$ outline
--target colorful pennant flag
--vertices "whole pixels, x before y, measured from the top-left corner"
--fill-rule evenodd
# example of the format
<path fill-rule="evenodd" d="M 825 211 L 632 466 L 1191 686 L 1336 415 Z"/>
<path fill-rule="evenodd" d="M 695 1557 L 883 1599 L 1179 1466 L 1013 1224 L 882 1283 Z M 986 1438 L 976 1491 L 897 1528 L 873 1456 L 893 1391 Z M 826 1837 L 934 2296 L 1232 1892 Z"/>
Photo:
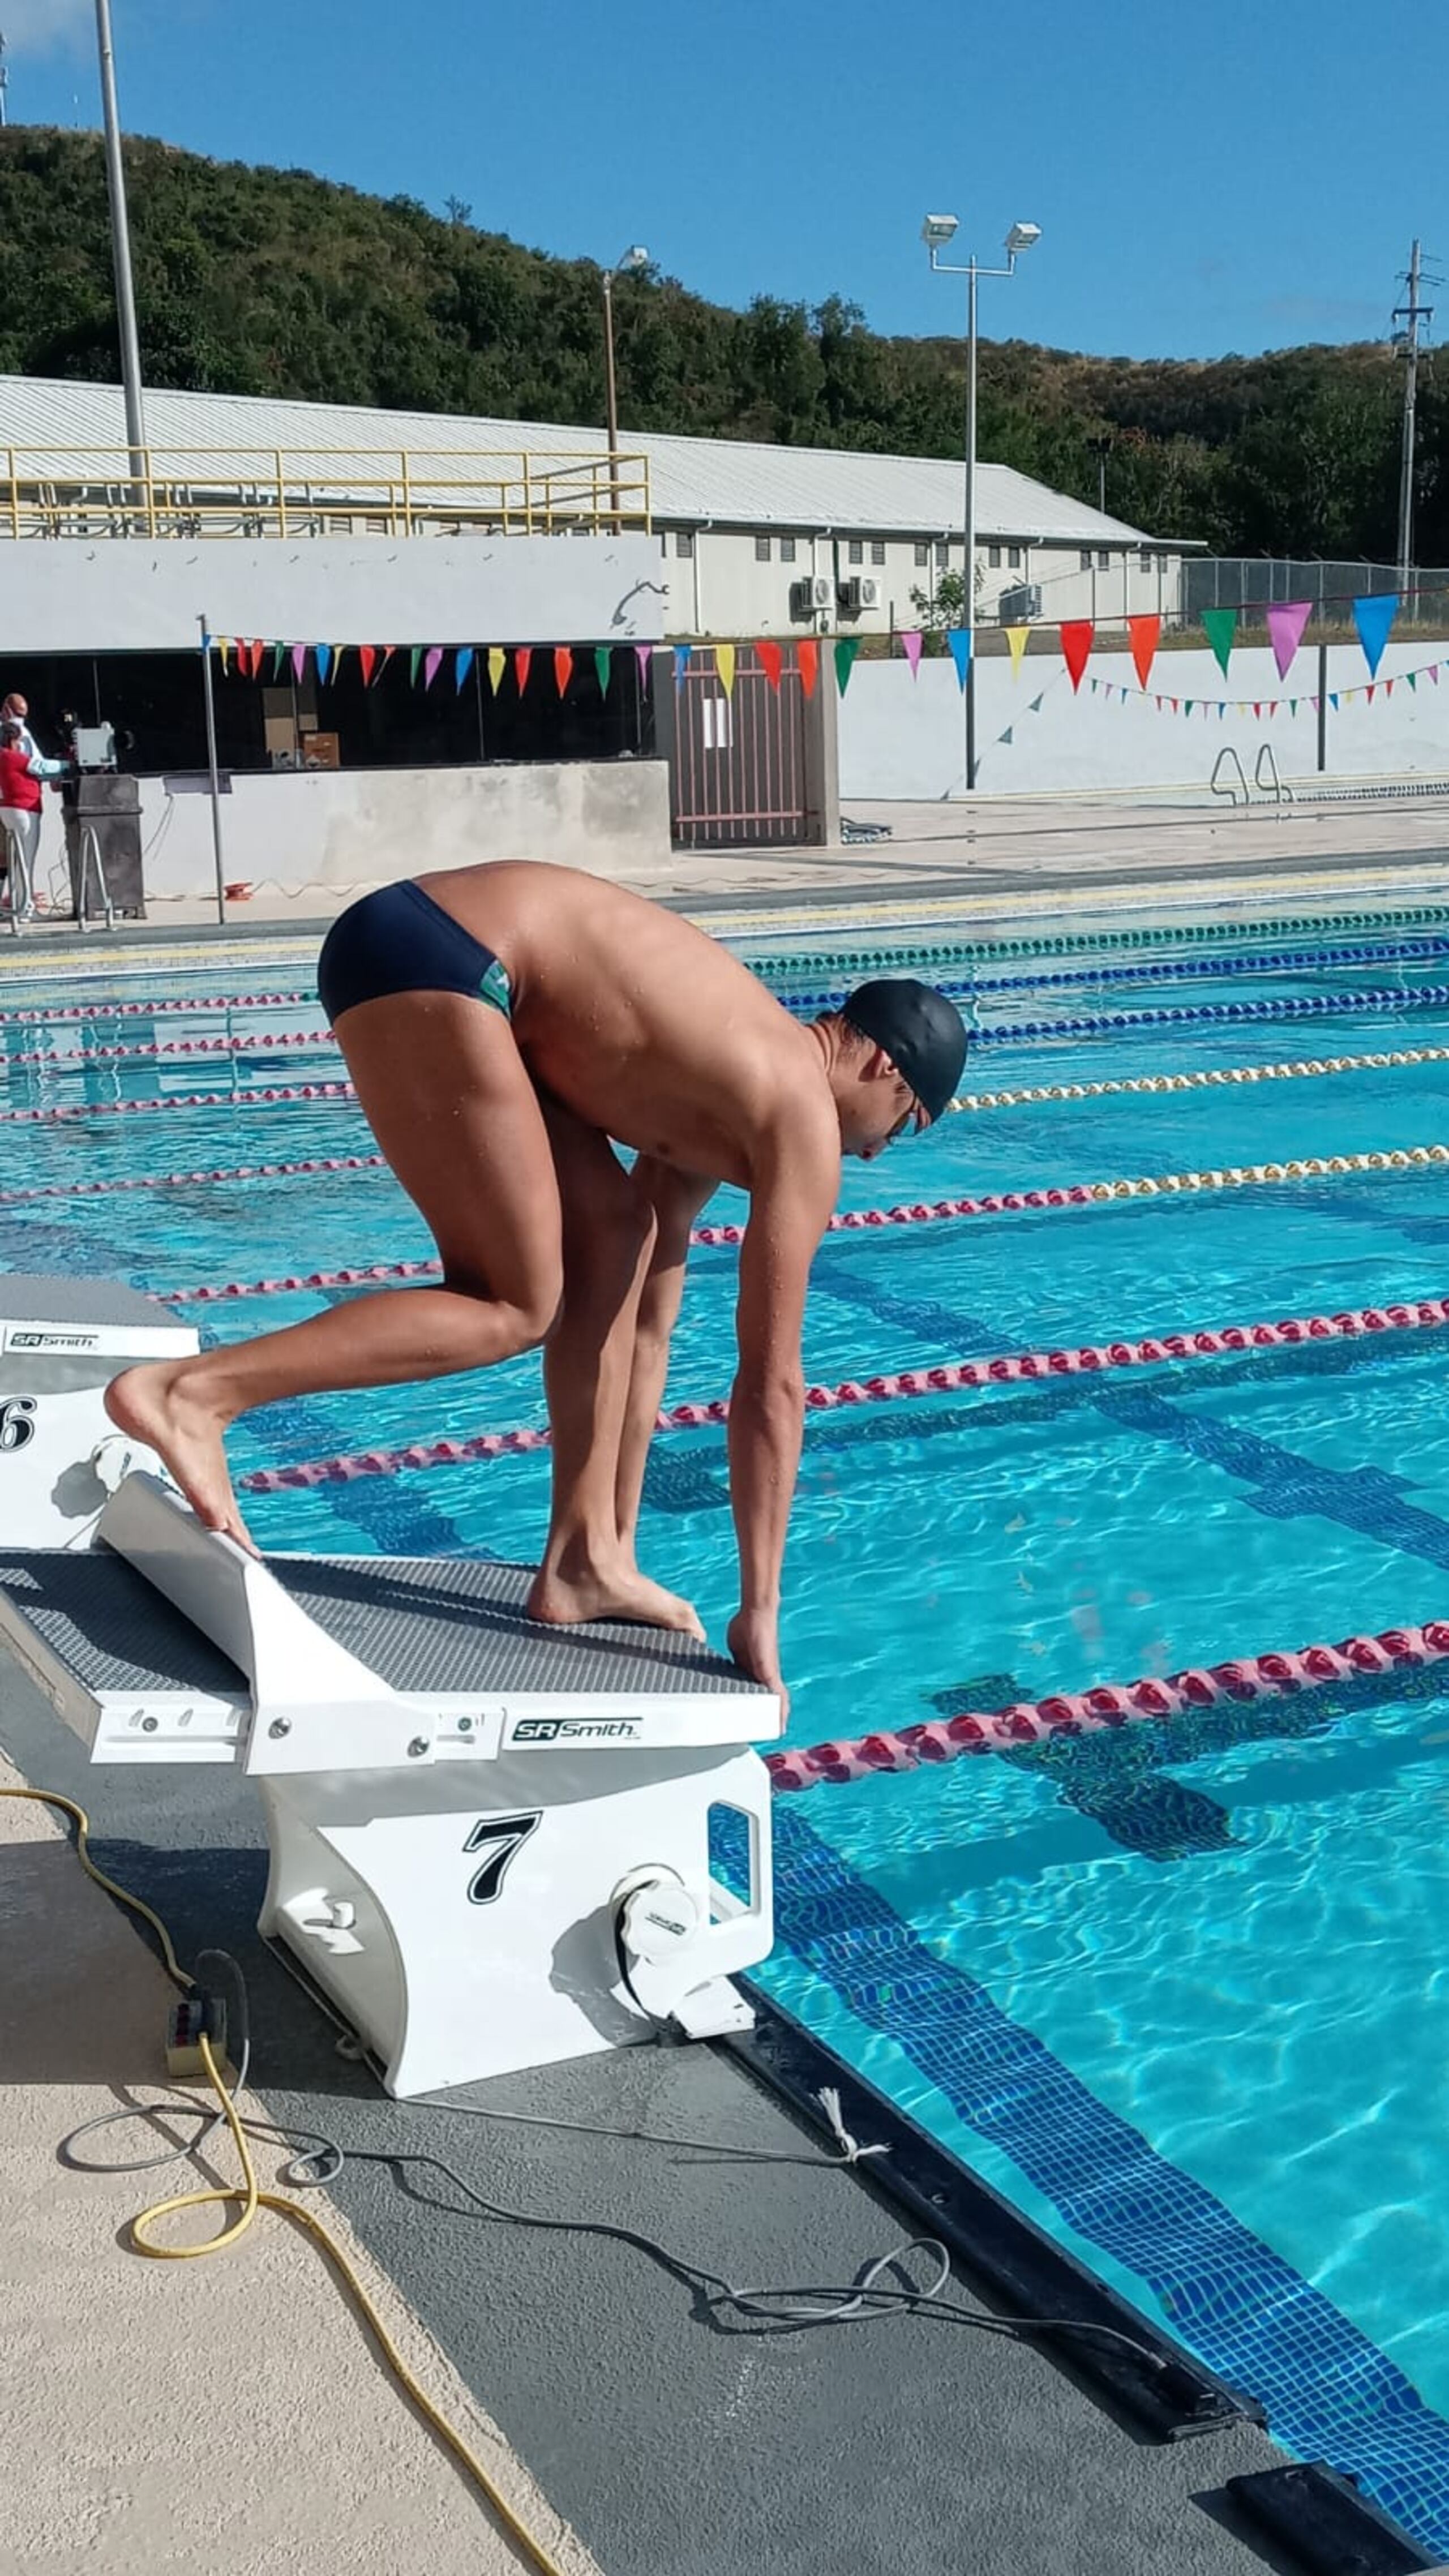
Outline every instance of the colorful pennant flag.
<path fill-rule="evenodd" d="M 973 634 L 971 630 L 963 627 L 948 629 L 947 641 L 955 665 L 959 686 L 964 693 L 972 655 Z"/>
<path fill-rule="evenodd" d="M 731 642 L 721 642 L 715 648 L 715 661 L 717 677 L 727 699 L 732 699 L 736 667 L 736 646 Z"/>
<path fill-rule="evenodd" d="M 416 687 L 422 657 L 422 648 L 415 646 L 410 649 L 410 685 Z"/>
<path fill-rule="evenodd" d="M 649 687 L 652 675 L 653 647 L 647 644 L 636 644 L 634 648 L 641 692 Z"/>
<path fill-rule="evenodd" d="M 573 668 L 573 650 L 567 646 L 556 646 L 553 652 L 553 666 L 557 692 L 561 699 L 566 694 Z"/>
<path fill-rule="evenodd" d="M 800 674 L 804 694 L 807 699 L 812 699 L 817 684 L 819 663 L 819 649 L 817 640 L 813 638 L 802 638 L 796 645 L 796 664 Z"/>
<path fill-rule="evenodd" d="M 676 690 L 683 686 L 690 660 L 692 648 L 689 644 L 677 645 L 673 648 L 674 668 L 674 678 Z"/>
<path fill-rule="evenodd" d="M 359 659 L 363 677 L 363 684 L 365 689 L 370 685 L 376 659 L 375 648 L 370 645 L 364 645 L 359 648 Z"/>
<path fill-rule="evenodd" d="M 1214 655 L 1226 679 L 1229 672 L 1229 661 L 1234 642 L 1238 618 L 1238 609 L 1218 607 L 1201 611 L 1201 621 Z"/>
<path fill-rule="evenodd" d="M 1078 692 L 1090 653 L 1094 635 L 1094 621 L 1090 619 L 1063 621 L 1060 627 L 1061 648 L 1071 680 L 1074 695 Z"/>
<path fill-rule="evenodd" d="M 769 639 L 761 639 L 756 643 L 755 650 L 757 659 L 772 689 L 778 693 L 781 684 L 783 657 L 781 645 Z"/>
<path fill-rule="evenodd" d="M 593 657 L 597 682 L 601 697 L 607 697 L 610 684 L 612 657 L 612 647 L 605 645 L 595 646 Z"/>
<path fill-rule="evenodd" d="M 1280 680 L 1285 678 L 1300 646 L 1305 628 L 1311 614 L 1312 602 L 1293 602 L 1268 605 L 1266 616 L 1268 634 Z"/>
<path fill-rule="evenodd" d="M 1371 677 L 1375 677 L 1387 638 L 1400 604 L 1398 594 L 1384 593 L 1357 597 L 1353 603 L 1354 618 Z"/>
<path fill-rule="evenodd" d="M 902 631 L 901 640 L 904 655 L 910 667 L 913 678 L 917 677 L 923 646 L 923 635 L 919 630 Z"/>
<path fill-rule="evenodd" d="M 294 678 L 299 682 L 304 678 L 307 648 L 304 644 L 294 643 L 289 651 Z"/>
<path fill-rule="evenodd" d="M 1145 693 L 1160 639 L 1162 618 L 1154 613 L 1128 616 L 1127 623 L 1133 664 L 1141 688 Z"/>
<path fill-rule="evenodd" d="M 391 644 L 387 644 L 382 651 L 382 658 L 377 675 L 380 681 L 398 648 Z"/>
<path fill-rule="evenodd" d="M 834 660 L 839 696 L 844 697 L 859 649 L 859 637 L 838 638 L 834 647 Z"/>
<path fill-rule="evenodd" d="M 1013 681 L 1019 676 L 1022 659 L 1026 649 L 1030 631 L 1029 625 L 1017 624 L 1005 629 L 1011 658 Z"/>
<path fill-rule="evenodd" d="M 514 648 L 514 662 L 518 691 L 521 698 L 526 687 L 532 660 L 532 648 L 528 646 Z"/>
<path fill-rule="evenodd" d="M 332 648 L 326 644 L 319 644 L 314 649 L 315 661 L 319 682 L 325 685 L 327 681 L 332 659 Z"/>
<path fill-rule="evenodd" d="M 424 683 L 425 691 L 431 686 L 441 665 L 444 650 L 440 647 L 435 646 L 428 648 L 424 663 Z"/>
<path fill-rule="evenodd" d="M 504 649 L 495 645 L 489 648 L 486 657 L 490 688 L 496 697 L 506 665 L 507 656 Z"/>
<path fill-rule="evenodd" d="M 474 661 L 474 647 L 458 648 L 455 658 L 455 689 L 460 692 Z"/>
<path fill-rule="evenodd" d="M 279 642 L 273 645 L 273 654 L 272 679 L 276 680 L 280 674 L 285 652 L 285 645 Z"/>

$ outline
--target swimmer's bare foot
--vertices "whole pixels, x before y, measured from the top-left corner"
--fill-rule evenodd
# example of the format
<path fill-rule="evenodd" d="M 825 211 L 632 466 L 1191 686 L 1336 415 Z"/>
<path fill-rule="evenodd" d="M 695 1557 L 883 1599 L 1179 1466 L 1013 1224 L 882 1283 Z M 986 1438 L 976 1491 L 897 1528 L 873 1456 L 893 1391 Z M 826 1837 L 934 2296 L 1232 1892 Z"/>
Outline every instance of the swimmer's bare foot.
<path fill-rule="evenodd" d="M 622 1559 L 607 1566 L 546 1565 L 539 1571 L 527 1600 L 526 1615 L 539 1622 L 563 1625 L 598 1619 L 615 1619 L 684 1632 L 703 1642 L 705 1632 L 692 1603 L 643 1577 L 629 1561 Z"/>
<path fill-rule="evenodd" d="M 191 1362 L 145 1363 L 125 1371 L 108 1385 L 103 1396 L 107 1413 L 119 1429 L 154 1450 L 203 1523 L 232 1537 L 252 1554 L 258 1553 L 241 1517 L 225 1461 L 221 1423 L 213 1409 L 187 1390 Z"/>

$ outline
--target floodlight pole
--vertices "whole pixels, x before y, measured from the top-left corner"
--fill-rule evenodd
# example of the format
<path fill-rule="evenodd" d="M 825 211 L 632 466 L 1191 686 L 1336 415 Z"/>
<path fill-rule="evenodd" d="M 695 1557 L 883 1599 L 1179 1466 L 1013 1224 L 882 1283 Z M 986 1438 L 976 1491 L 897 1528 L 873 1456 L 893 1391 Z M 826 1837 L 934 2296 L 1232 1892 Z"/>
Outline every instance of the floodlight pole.
<path fill-rule="evenodd" d="M 968 640 L 963 688 L 965 731 L 965 791 L 974 792 L 977 777 L 975 607 L 978 295 L 979 277 L 1013 277 L 1019 251 L 1008 236 L 1006 267 L 988 269 L 973 257 L 966 265 L 942 260 L 939 240 L 931 238 L 931 218 L 924 229 L 933 272 L 966 276 L 968 283 L 967 373 L 964 490 L 964 556 L 962 625 Z M 1034 227 L 1013 227 L 1028 237 L 1019 247 L 1028 247 L 1036 237 Z"/>
<path fill-rule="evenodd" d="M 138 485 L 143 485 L 146 471 L 142 380 L 130 253 L 130 245 L 109 0 L 95 0 L 104 124 L 106 165 L 120 349 L 131 473 Z"/>

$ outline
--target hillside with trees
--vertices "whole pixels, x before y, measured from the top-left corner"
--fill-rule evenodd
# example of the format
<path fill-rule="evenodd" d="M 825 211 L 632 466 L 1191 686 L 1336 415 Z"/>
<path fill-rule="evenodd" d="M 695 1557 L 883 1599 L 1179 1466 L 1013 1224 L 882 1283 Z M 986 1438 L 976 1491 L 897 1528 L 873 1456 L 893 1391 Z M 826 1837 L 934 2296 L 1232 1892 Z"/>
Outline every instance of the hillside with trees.
<path fill-rule="evenodd" d="M 437 215 L 410 198 L 379 199 L 308 175 L 211 162 L 150 141 L 125 146 L 143 369 L 151 385 L 595 425 L 605 416 L 597 267 L 538 254 L 472 223 L 472 209 L 453 200 Z M 1094 357 L 1004 340 L 980 348 L 980 454 L 1095 502 L 1103 447 L 1108 511 L 1157 534 L 1197 537 L 1219 552 L 1394 558 L 1402 373 L 1386 345 L 1308 347 L 1197 363 Z M 622 425 L 631 429 L 945 456 L 960 453 L 964 359 L 960 340 L 892 338 L 870 331 L 859 308 L 835 295 L 814 309 L 760 295 L 741 313 L 712 305 L 658 273 L 619 279 L 614 293 Z M 0 133 L 0 373 L 116 381 L 118 368 L 102 150 L 94 135 L 16 126 Z M 1421 375 L 1417 554 L 1422 564 L 1449 564 L 1449 389 L 1431 366 Z"/>

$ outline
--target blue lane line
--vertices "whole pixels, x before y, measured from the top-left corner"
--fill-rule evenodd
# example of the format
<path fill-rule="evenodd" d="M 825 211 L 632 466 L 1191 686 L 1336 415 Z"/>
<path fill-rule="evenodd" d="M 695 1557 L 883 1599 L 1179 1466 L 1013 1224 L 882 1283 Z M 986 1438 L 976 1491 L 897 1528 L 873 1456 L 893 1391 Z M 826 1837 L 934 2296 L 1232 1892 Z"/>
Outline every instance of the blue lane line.
<path fill-rule="evenodd" d="M 1202 2186 L 1158 2156 L 1138 2131 L 1104 2106 L 1036 2037 L 1013 2023 L 973 1979 L 938 1957 L 809 1824 L 794 1801 L 782 1800 L 775 1809 L 777 1937 L 859 2023 L 890 2040 L 978 2137 L 1005 2153 L 1073 2229 L 1149 2284 L 1171 2323 L 1218 2372 L 1263 2401 L 1276 2437 L 1305 2458 L 1324 2456 L 1354 2473 L 1436 2558 L 1449 2554 L 1449 2427 L 1373 2342 Z"/>

